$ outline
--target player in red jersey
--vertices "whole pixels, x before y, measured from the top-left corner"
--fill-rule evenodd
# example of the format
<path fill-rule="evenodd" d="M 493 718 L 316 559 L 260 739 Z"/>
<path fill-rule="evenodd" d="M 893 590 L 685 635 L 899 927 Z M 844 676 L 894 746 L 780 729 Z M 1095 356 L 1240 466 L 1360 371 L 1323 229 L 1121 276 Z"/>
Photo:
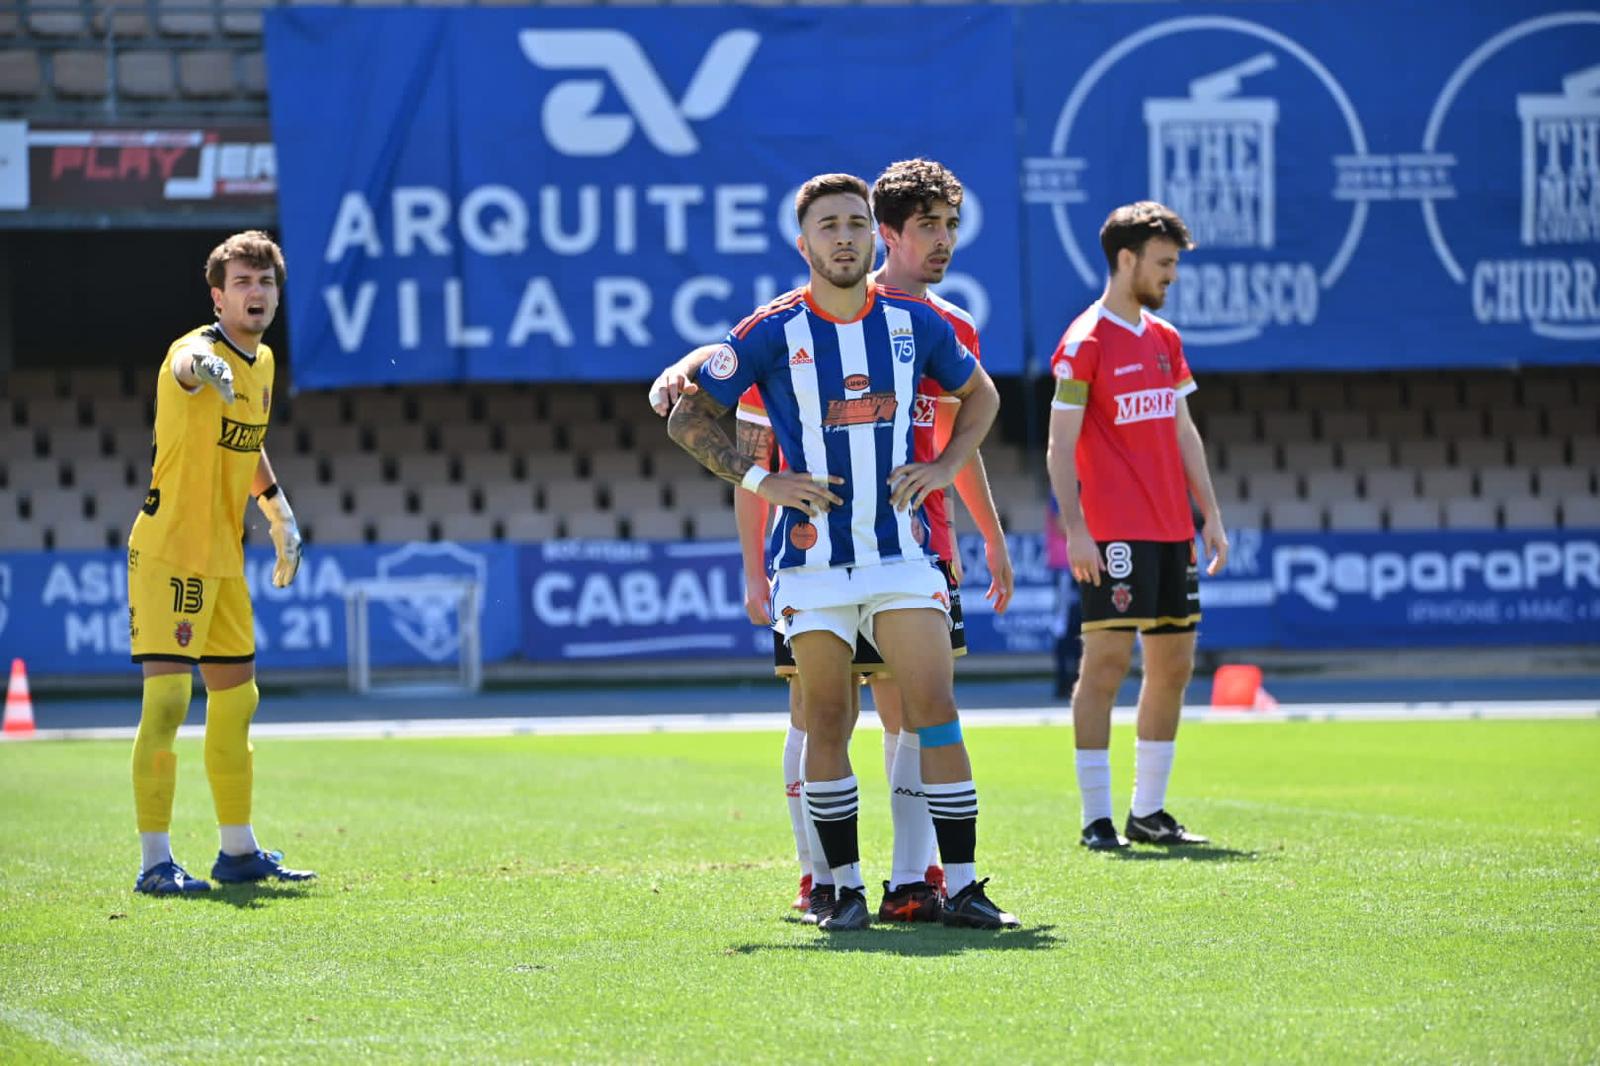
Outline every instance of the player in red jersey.
<path fill-rule="evenodd" d="M 1179 215 L 1148 200 L 1115 209 L 1100 232 L 1110 274 L 1104 295 L 1069 325 L 1051 359 L 1056 382 L 1049 430 L 1048 469 L 1082 602 L 1083 658 L 1073 701 L 1077 777 L 1082 801 L 1082 845 L 1098 851 L 1128 846 L 1112 820 L 1108 750 L 1112 704 L 1130 665 L 1135 631 L 1142 642 L 1144 674 L 1138 705 L 1135 788 L 1125 831 L 1128 840 L 1162 844 L 1209 843 L 1180 824 L 1164 809 L 1184 691 L 1192 674 L 1200 609 L 1191 493 L 1203 516 L 1202 537 L 1213 576 L 1226 564 L 1228 545 L 1201 438 L 1188 410 L 1187 395 L 1196 389 L 1177 329 L 1148 311 L 1162 307 L 1181 252 L 1194 246 Z"/>
<path fill-rule="evenodd" d="M 951 324 L 962 344 L 976 356 L 981 348 L 976 324 L 966 312 L 927 289 L 945 278 L 958 240 L 964 187 L 951 171 L 934 161 L 918 159 L 893 163 L 878 178 L 873 187 L 873 210 L 888 251 L 875 283 L 928 302 Z M 943 872 L 937 864 L 933 827 L 921 785 L 919 739 L 914 731 L 902 730 L 901 695 L 872 645 L 862 642 L 857 649 L 855 667 L 871 680 L 874 702 L 883 729 L 885 770 L 890 786 L 894 841 L 893 867 L 879 910 L 880 921 L 938 921 Z M 979 454 L 958 475 L 954 485 L 983 536 L 991 582 L 986 594 L 998 614 L 1006 610 L 1014 588 L 1013 566 Z M 766 501 L 751 493 L 734 494 L 746 579 L 746 608 L 752 623 L 770 625 L 763 531 L 769 513 Z M 936 382 L 926 379 L 919 383 L 913 420 L 914 461 L 929 462 L 944 450 L 959 401 L 944 395 Z M 944 492 L 932 493 L 925 502 L 930 526 L 930 547 L 938 555 L 951 587 L 952 643 L 958 655 L 965 651 L 959 601 L 960 563 Z M 798 798 L 804 727 L 796 687 L 791 686 L 791 723 L 784 750 L 785 777 L 797 850 L 803 870 L 809 855 L 821 858 L 815 842 L 807 843 L 808 820 L 803 817 Z M 754 387 L 741 397 L 738 412 L 739 450 L 764 466 L 779 463 L 761 399 Z M 663 414 L 699 366 L 702 348 L 665 371 L 652 388 L 652 405 Z M 826 903 L 832 886 L 826 862 L 812 862 L 812 874 L 802 876 L 801 894 L 817 901 L 807 909 L 813 913 Z M 778 676 L 793 676 L 793 660 L 781 638 L 774 643 Z"/>

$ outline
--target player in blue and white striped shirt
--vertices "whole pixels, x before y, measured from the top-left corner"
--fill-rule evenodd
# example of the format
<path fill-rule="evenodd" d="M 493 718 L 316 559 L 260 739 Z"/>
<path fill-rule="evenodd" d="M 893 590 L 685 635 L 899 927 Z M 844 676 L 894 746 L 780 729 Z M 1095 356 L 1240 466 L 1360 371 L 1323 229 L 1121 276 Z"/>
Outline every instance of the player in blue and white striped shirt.
<path fill-rule="evenodd" d="M 954 702 L 946 583 L 929 549 L 924 499 L 953 482 L 987 432 L 1000 405 L 994 385 L 937 311 L 923 301 L 867 282 L 874 244 L 867 185 L 857 177 L 834 174 L 810 179 L 797 195 L 798 249 L 810 265 L 810 284 L 773 301 L 739 324 L 701 369 L 698 391 L 683 395 L 668 420 L 670 436 L 711 471 L 782 508 L 767 548 L 773 574 L 773 609 L 796 660 L 807 722 L 806 801 L 840 894 L 822 929 L 860 929 L 869 923 L 857 841 L 858 792 L 847 755 L 853 723 L 851 659 L 858 635 L 872 642 L 902 687 L 905 720 L 921 737 L 922 775 L 947 877 L 946 924 L 1002 929 L 1019 923 L 988 900 L 974 864 L 977 799 Z M 770 474 L 739 452 L 716 421 L 752 382 L 760 391 L 790 471 Z M 918 382 L 926 374 L 962 401 L 947 446 L 933 463 L 912 463 L 911 419 Z"/>

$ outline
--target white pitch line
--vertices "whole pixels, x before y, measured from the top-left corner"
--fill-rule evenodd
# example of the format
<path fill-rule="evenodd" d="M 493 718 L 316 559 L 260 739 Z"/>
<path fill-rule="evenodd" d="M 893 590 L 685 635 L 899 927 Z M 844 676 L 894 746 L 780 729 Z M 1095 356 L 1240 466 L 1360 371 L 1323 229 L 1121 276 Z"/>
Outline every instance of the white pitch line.
<path fill-rule="evenodd" d="M 760 713 L 556 716 L 370 720 L 254 724 L 252 736 L 301 739 L 362 739 L 642 734 L 657 733 L 762 732 L 781 730 L 789 718 L 785 712 Z M 1270 711 L 1231 711 L 1203 706 L 1185 709 L 1185 722 L 1238 724 L 1335 720 L 1400 721 L 1498 719 L 1560 719 L 1600 717 L 1600 700 L 1500 701 L 1287 704 Z M 975 726 L 1071 725 L 1071 711 L 1057 705 L 1026 708 L 978 709 L 961 712 L 964 723 Z M 74 729 L 39 729 L 30 737 L 8 737 L 13 740 L 132 740 L 136 726 Z M 1112 721 L 1122 725 L 1135 722 L 1135 708 L 1126 707 L 1115 710 Z M 182 726 L 178 736 L 191 739 L 203 738 L 203 725 Z M 875 728 L 875 718 L 869 714 L 862 721 L 863 728 Z"/>
<path fill-rule="evenodd" d="M 92 1035 L 48 1013 L 8 1004 L 0 1003 L 0 1023 L 30 1038 L 50 1045 L 72 1055 L 80 1055 L 95 1063 L 130 1064 L 146 1063 L 147 1059 L 134 1050 L 105 1042 Z"/>

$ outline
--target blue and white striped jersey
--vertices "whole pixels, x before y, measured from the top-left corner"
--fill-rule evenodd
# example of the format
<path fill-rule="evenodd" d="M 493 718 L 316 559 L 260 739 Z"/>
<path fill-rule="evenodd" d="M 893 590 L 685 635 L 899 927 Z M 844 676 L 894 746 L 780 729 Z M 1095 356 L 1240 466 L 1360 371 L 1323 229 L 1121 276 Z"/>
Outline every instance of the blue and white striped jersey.
<path fill-rule="evenodd" d="M 890 503 L 889 471 L 912 460 L 913 414 L 918 383 L 926 374 L 949 391 L 963 387 L 978 364 L 945 320 L 929 302 L 881 285 L 869 284 L 866 305 L 852 322 L 837 321 L 811 303 L 808 288 L 797 289 L 764 306 L 736 326 L 699 375 L 700 386 L 716 401 L 732 408 L 750 383 L 759 389 L 778 445 L 793 471 L 845 478 L 833 491 L 845 501 L 814 524 L 803 512 L 785 507 L 775 519 L 767 546 L 769 570 L 864 566 L 904 558 L 932 558 L 924 510 L 895 511 Z"/>

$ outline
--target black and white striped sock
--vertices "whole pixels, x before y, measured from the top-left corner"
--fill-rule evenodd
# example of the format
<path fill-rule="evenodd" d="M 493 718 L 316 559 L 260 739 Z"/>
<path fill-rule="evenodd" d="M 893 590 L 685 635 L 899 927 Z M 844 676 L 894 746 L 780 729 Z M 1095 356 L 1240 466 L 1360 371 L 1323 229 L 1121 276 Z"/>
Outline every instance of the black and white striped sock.
<path fill-rule="evenodd" d="M 978 801 L 974 781 L 966 781 L 938 784 L 924 783 L 923 787 L 946 876 L 946 893 L 953 897 L 976 880 L 975 869 L 976 825 L 978 813 Z"/>
<path fill-rule="evenodd" d="M 804 791 L 808 810 L 836 884 L 860 890 L 865 886 L 860 871 L 858 833 L 858 814 L 859 802 L 857 778 L 852 775 L 834 781 L 806 781 Z"/>

